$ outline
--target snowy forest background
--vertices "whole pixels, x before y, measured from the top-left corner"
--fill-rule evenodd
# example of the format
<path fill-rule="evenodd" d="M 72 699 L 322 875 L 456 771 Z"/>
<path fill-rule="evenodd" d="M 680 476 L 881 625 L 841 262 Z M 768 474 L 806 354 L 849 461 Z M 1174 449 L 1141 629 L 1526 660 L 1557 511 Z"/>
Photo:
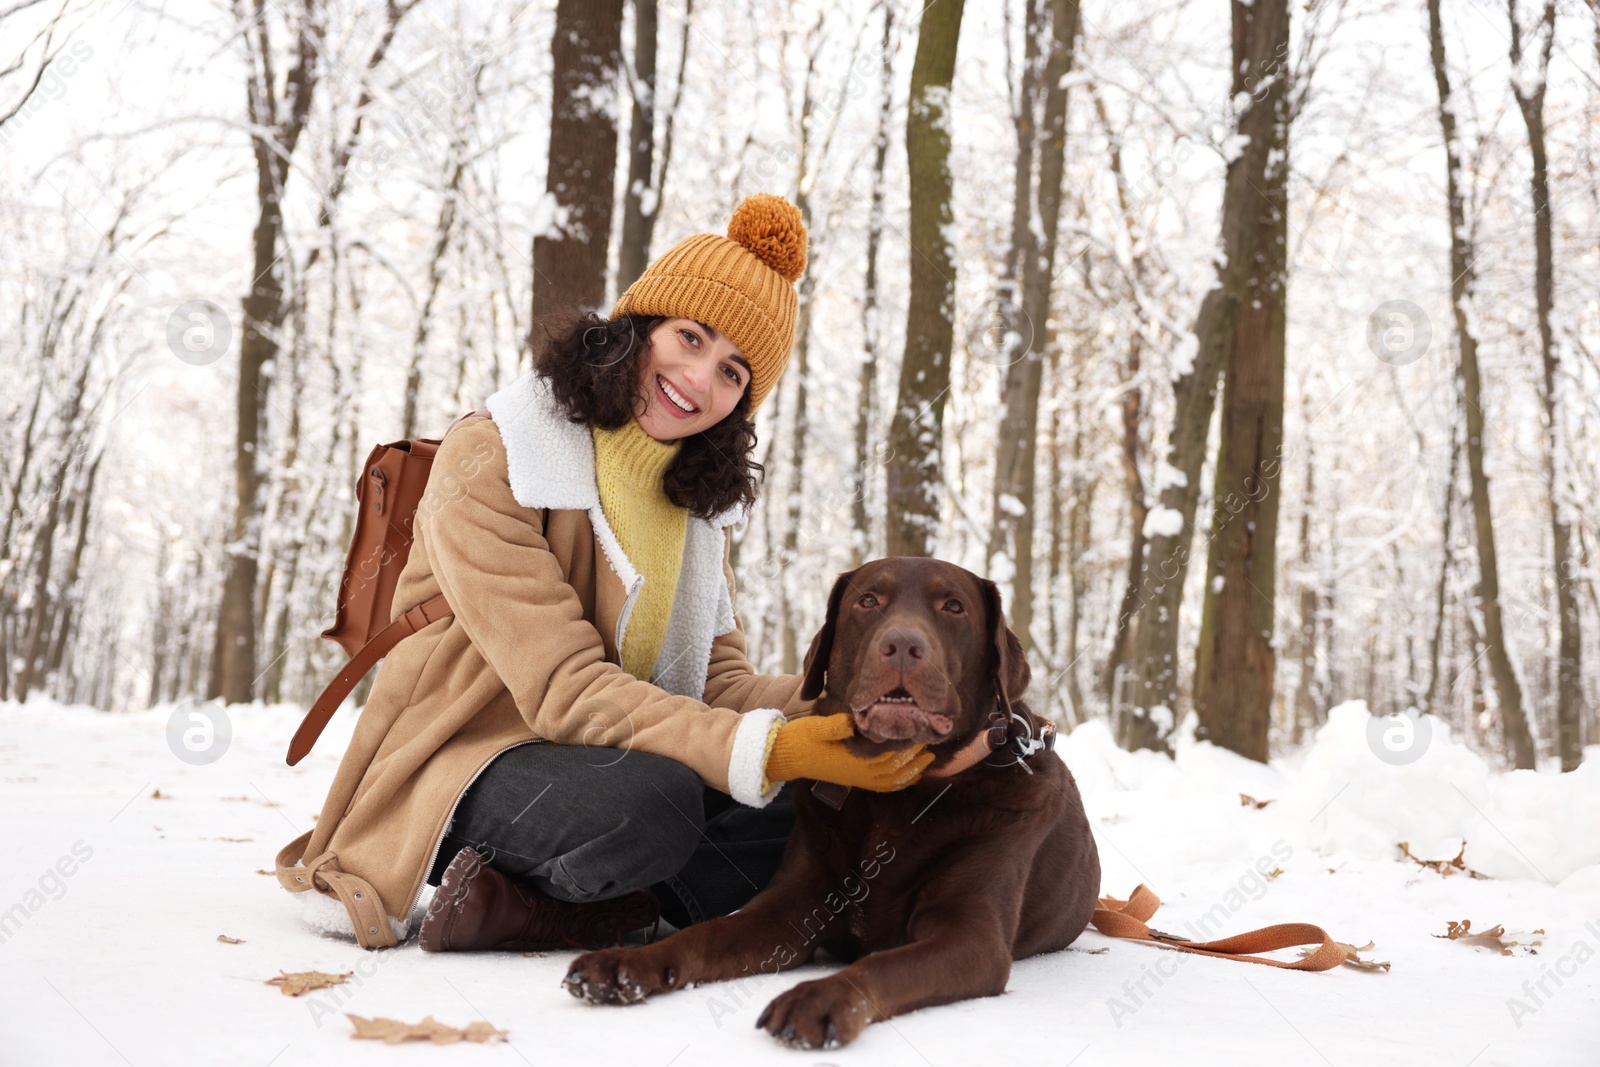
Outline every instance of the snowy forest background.
<path fill-rule="evenodd" d="M 1163 748 L 1192 708 L 1209 737 L 1257 759 L 1300 741 L 1341 700 L 1364 697 L 1373 711 L 1430 710 L 1497 766 L 1573 766 L 1596 733 L 1600 606 L 1595 584 L 1600 411 L 1600 0 L 1432 0 L 1441 49 L 1431 43 L 1429 0 L 1116 4 L 1041 0 L 819 3 L 812 0 L 601 0 L 597 2 L 0 0 L 0 642 L 0 699 L 49 698 L 123 711 L 186 698 L 310 702 L 344 659 L 326 640 L 362 460 L 375 442 L 435 435 L 528 366 L 531 319 L 585 284 L 603 309 L 647 259 L 689 232 L 720 232 L 741 197 L 769 190 L 800 204 L 812 235 L 796 355 L 758 421 L 767 490 L 736 542 L 740 611 L 760 670 L 795 671 L 837 571 L 886 552 L 929 551 L 1001 580 L 1036 669 L 1032 702 L 1066 725 L 1111 715 L 1124 745 Z M 553 291 L 535 292 L 535 261 L 577 245 L 599 268 L 540 272 Z M 581 190 L 545 191 L 559 163 L 591 175 Z M 1453 121 L 1458 197 L 1450 199 L 1443 120 Z M 241 411 L 259 434 L 236 478 Z M 1491 510 L 1493 581 L 1486 581 L 1482 504 Z M 247 661 L 218 657 L 243 632 L 253 644 Z M 1188 548 L 1178 582 L 1150 580 Z M 555 100 L 590 104 L 552 124 Z"/>

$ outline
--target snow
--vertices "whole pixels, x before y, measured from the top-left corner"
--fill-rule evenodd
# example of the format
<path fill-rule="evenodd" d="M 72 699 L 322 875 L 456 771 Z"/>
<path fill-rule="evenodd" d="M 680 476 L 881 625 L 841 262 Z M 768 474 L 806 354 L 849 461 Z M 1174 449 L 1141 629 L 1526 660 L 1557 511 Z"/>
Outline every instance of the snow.
<path fill-rule="evenodd" d="M 1152 493 L 1158 496 L 1170 487 L 1187 487 L 1188 483 L 1187 475 L 1180 469 L 1172 465 L 1164 459 L 1159 459 L 1156 464 Z"/>
<path fill-rule="evenodd" d="M 1226 163 L 1231 164 L 1235 162 L 1248 146 L 1251 140 L 1249 135 L 1236 133 L 1228 136 L 1224 141 L 1221 147 L 1221 152 Z"/>
<path fill-rule="evenodd" d="M 1183 527 L 1183 519 L 1180 511 L 1157 504 L 1147 512 L 1143 527 L 1143 535 L 1147 540 L 1157 537 L 1175 537 L 1182 533 Z"/>
<path fill-rule="evenodd" d="M 1179 380 L 1193 371 L 1194 361 L 1198 353 L 1198 337 L 1191 332 L 1186 332 L 1178 338 L 1170 358 L 1173 381 Z M 1226 255 L 1219 247 L 1219 265 L 1225 263 Z"/>
<path fill-rule="evenodd" d="M 565 231 L 570 219 L 570 207 L 560 204 L 553 192 L 546 191 L 535 204 L 531 224 L 533 236 L 559 240 L 567 236 Z"/>
<path fill-rule="evenodd" d="M 1265 766 L 1179 734 L 1175 758 L 1118 750 L 1105 721 L 1093 720 L 1060 739 L 1057 750 L 1077 777 L 1101 852 L 1103 893 L 1123 898 L 1142 881 L 1162 897 L 1156 928 L 1215 936 L 1287 921 L 1308 921 L 1394 965 L 1390 973 L 1298 973 L 1168 952 L 1087 932 L 1071 950 L 1016 963 L 1005 996 L 926 1009 L 871 1027 L 855 1045 L 825 1057 L 830 1064 L 966 1065 L 993 1061 L 999 1034 L 1010 1057 L 1031 1062 L 1093 1064 L 1469 1064 L 1591 1065 L 1600 1027 L 1600 747 L 1574 774 L 1496 773 L 1435 722 L 1421 757 L 1401 766 L 1377 755 L 1363 704 L 1340 705 L 1306 748 Z M 298 768 L 285 767 L 281 753 L 302 709 L 289 706 L 229 706 L 232 741 L 213 763 L 178 760 L 167 741 L 173 705 L 122 716 L 37 701 L 1 704 L 0 787 L 6 799 L 3 951 L 0 1063 L 352 1063 L 814 1064 L 753 1028 L 756 1017 L 775 993 L 833 969 L 822 964 L 766 980 L 701 986 L 628 1009 L 583 1006 L 558 987 L 571 953 L 423 955 L 414 943 L 376 953 L 302 929 L 293 900 L 267 875 L 278 847 L 310 825 L 356 719 L 347 706 Z M 344 1011 L 414 1022 L 429 1014 L 454 1027 L 482 1018 L 509 1032 L 512 1049 L 460 1045 L 398 1050 L 352 1039 Z M 1434 936 L 1462 918 L 1479 930 L 1503 923 L 1511 940 L 1541 942 L 1535 954 L 1500 955 Z M 262 982 L 282 970 L 355 971 L 347 985 L 289 999 Z M 1453 857 L 1465 836 L 1467 864 L 1491 877 L 1442 876 L 1397 856 L 1399 840 L 1425 859 Z M 1241 806 L 1239 793 L 1273 802 L 1263 809 Z"/>
<path fill-rule="evenodd" d="M 1158 704 L 1149 709 L 1148 716 L 1155 728 L 1159 736 L 1164 737 L 1170 736 L 1174 727 L 1174 714 L 1168 706 L 1162 704 Z"/>

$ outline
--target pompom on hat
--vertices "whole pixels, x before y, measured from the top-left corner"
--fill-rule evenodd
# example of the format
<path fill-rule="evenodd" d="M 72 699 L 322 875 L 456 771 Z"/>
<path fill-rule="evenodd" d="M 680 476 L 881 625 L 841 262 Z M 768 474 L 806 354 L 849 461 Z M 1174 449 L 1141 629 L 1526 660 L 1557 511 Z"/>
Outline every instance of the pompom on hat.
<path fill-rule="evenodd" d="M 782 197 L 760 192 L 745 199 L 735 210 L 725 237 L 703 233 L 684 239 L 654 261 L 617 301 L 611 317 L 627 314 L 687 318 L 704 323 L 727 337 L 750 362 L 752 414 L 770 391 L 791 355 L 797 311 L 795 283 L 804 272 L 807 258 L 807 234 L 798 209 Z"/>

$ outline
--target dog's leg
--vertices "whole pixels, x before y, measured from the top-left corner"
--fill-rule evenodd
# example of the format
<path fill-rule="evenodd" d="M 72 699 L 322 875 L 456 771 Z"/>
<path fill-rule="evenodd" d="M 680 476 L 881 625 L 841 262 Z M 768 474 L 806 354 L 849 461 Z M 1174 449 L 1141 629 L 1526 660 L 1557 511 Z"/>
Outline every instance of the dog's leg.
<path fill-rule="evenodd" d="M 833 1048 L 852 1042 L 868 1024 L 923 1007 L 1002 993 L 1009 977 L 1024 873 L 1006 850 L 979 847 L 920 891 L 908 924 L 909 944 L 872 953 L 831 976 L 801 983 L 773 1000 L 756 1023 L 787 1045 L 810 1048 Z"/>
<path fill-rule="evenodd" d="M 806 908 L 823 899 L 825 888 L 811 870 L 780 871 L 772 883 L 735 914 L 696 924 L 651 945 L 586 952 L 574 960 L 562 985 L 572 994 L 591 1003 L 638 1004 L 651 995 L 706 982 L 777 973 L 809 961 L 824 933 L 838 918 L 823 907 L 820 916 Z"/>

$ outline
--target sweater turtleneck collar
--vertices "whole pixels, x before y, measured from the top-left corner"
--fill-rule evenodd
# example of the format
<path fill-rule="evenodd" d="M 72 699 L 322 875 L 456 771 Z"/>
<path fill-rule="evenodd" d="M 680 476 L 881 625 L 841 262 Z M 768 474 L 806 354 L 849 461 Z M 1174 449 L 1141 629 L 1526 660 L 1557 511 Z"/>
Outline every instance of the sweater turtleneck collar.
<path fill-rule="evenodd" d="M 616 430 L 606 430 L 591 426 L 598 468 L 638 488 L 659 489 L 666 471 L 681 450 L 682 440 L 664 443 L 647 434 L 635 419 L 630 419 L 624 426 Z"/>

